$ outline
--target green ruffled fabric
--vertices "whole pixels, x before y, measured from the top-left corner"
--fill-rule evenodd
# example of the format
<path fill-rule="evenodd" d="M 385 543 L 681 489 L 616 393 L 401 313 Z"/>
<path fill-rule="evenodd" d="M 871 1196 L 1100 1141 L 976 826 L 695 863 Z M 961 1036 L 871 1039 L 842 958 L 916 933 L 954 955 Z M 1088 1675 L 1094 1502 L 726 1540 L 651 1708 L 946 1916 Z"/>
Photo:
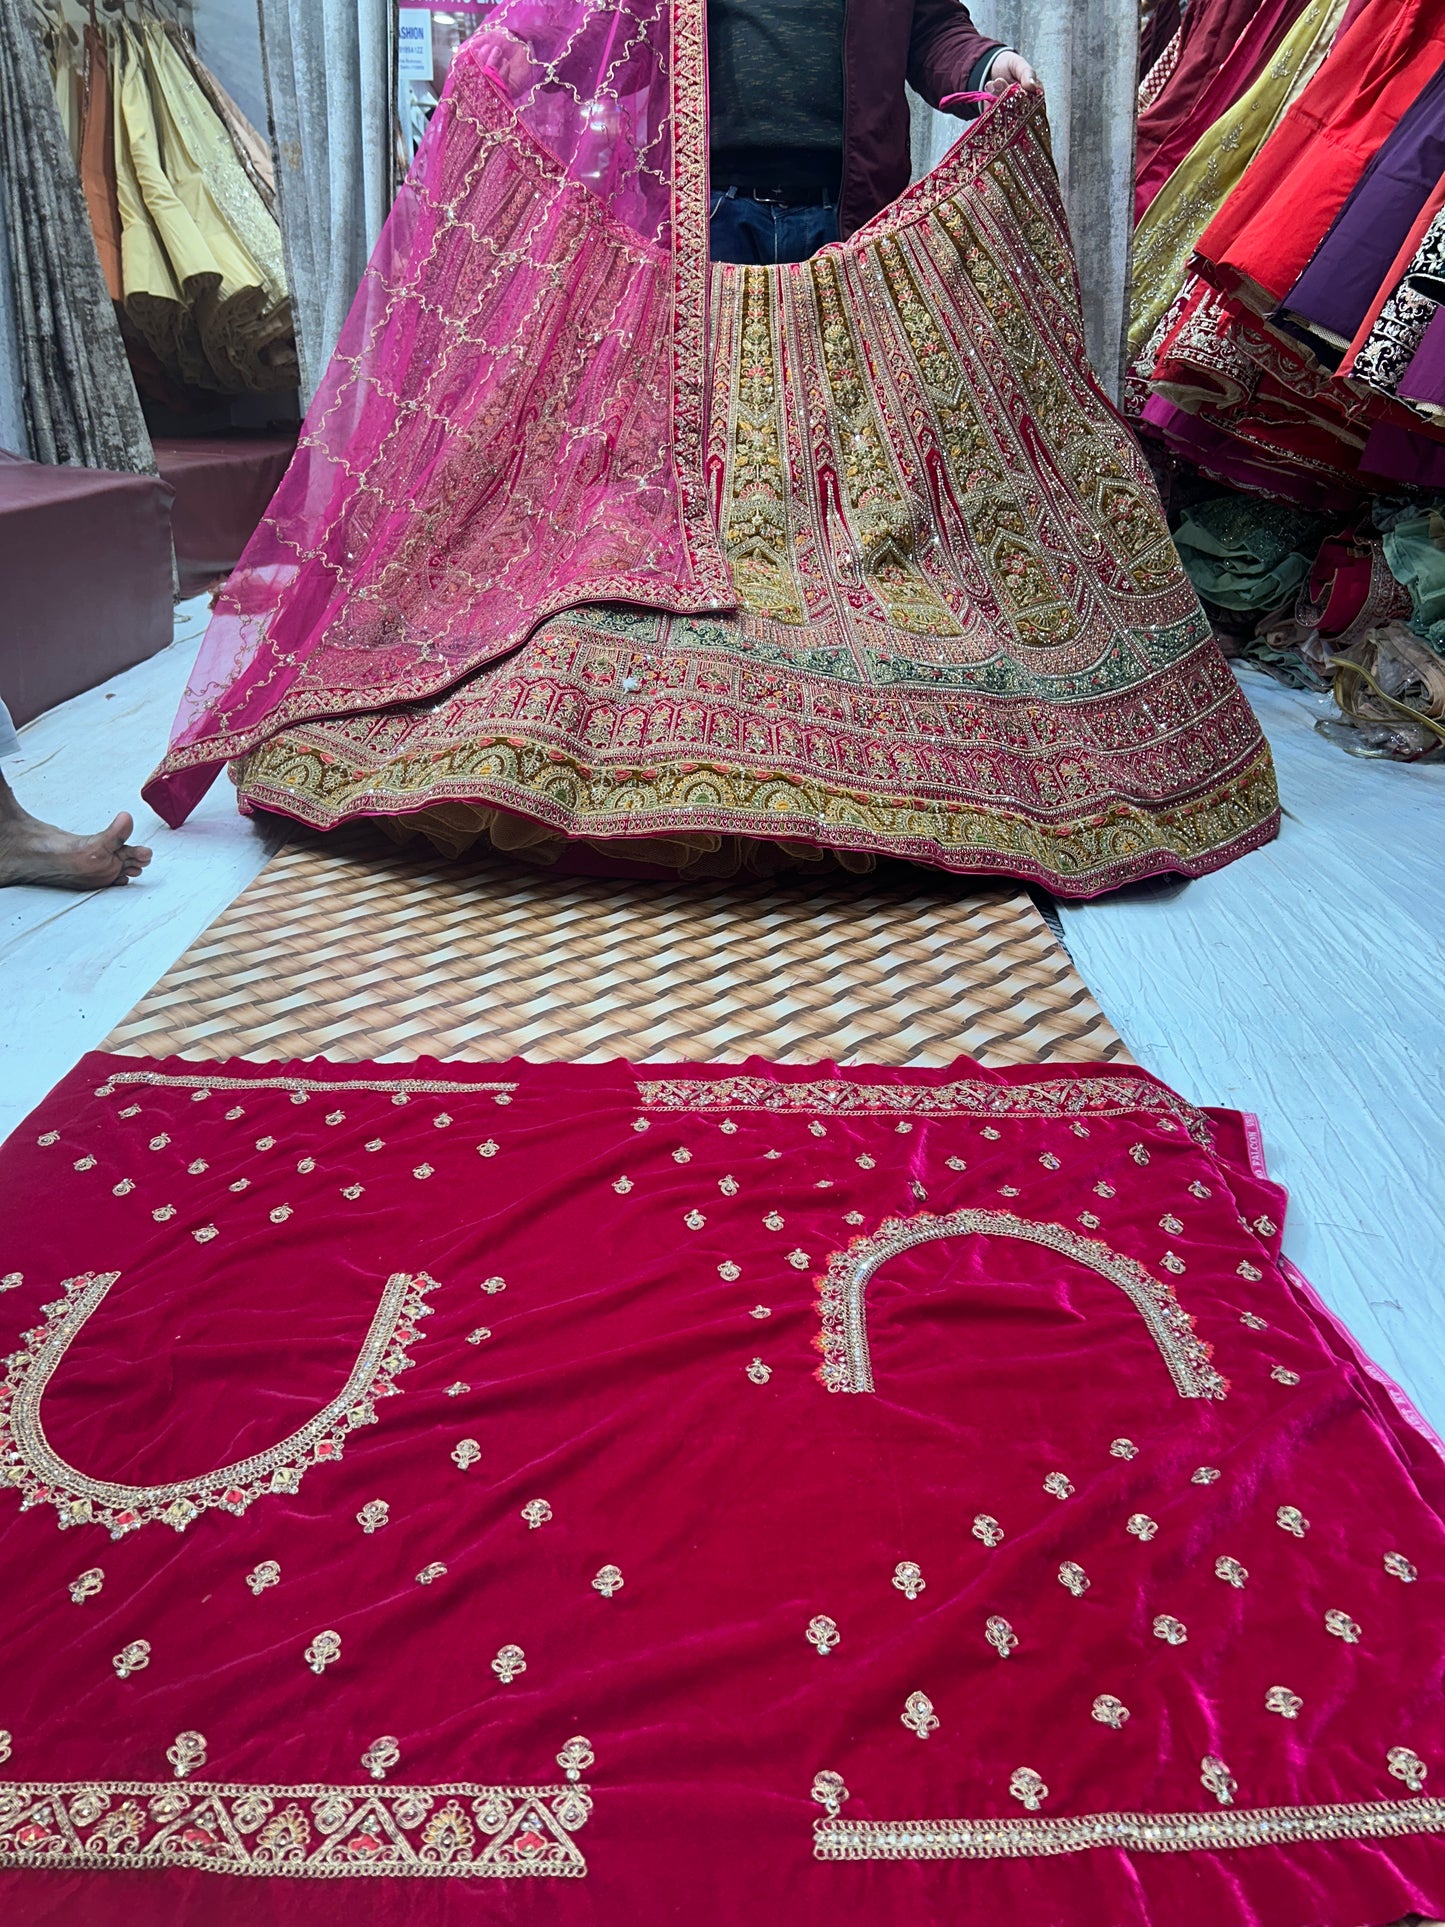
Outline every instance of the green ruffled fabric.
<path fill-rule="evenodd" d="M 1201 598 L 1224 609 L 1266 613 L 1289 602 L 1308 576 L 1324 530 L 1322 521 L 1302 510 L 1252 497 L 1226 496 L 1199 503 L 1189 510 L 1174 535 L 1184 568 Z"/>
<path fill-rule="evenodd" d="M 1411 627 L 1438 652 L 1445 653 L 1445 512 L 1437 508 L 1396 522 L 1383 536 L 1384 555 L 1393 576 L 1411 592 Z"/>

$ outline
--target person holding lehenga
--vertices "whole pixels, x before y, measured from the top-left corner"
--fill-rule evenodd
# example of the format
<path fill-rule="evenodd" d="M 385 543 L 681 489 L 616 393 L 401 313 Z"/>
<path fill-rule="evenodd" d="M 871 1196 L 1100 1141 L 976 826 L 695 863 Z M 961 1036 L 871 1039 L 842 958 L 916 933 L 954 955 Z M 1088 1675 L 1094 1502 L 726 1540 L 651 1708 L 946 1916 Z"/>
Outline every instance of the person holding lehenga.
<path fill-rule="evenodd" d="M 457 850 L 480 838 L 535 861 L 714 874 L 827 861 L 865 869 L 879 856 L 1029 877 L 1076 896 L 1163 871 L 1200 874 L 1269 839 L 1279 820 L 1270 755 L 1175 555 L 1149 472 L 1084 357 L 1076 275 L 1037 83 L 1023 58 L 981 37 L 957 0 L 815 6 L 696 0 L 502 0 L 462 50 L 309 413 L 294 465 L 220 602 L 150 800 L 177 824 L 229 759 L 244 809 L 276 810 L 323 828 L 367 816 Z M 975 116 L 934 174 L 908 187 L 905 76 L 933 104 Z M 769 47 L 781 61 L 756 114 Z M 715 62 L 709 180 L 708 43 Z"/>

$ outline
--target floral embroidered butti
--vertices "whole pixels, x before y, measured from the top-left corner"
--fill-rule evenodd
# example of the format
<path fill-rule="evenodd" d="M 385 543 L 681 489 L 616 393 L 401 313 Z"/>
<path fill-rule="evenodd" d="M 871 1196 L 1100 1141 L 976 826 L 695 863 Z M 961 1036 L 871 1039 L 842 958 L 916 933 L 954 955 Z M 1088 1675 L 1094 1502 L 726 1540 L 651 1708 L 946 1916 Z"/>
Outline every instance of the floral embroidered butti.
<path fill-rule="evenodd" d="M 1285 1197 L 1260 1168 L 1248 1119 L 1187 1104 L 1144 1073 L 1108 1067 L 925 1071 L 747 1066 L 159 1065 L 90 1057 L 0 1149 L 0 1426 L 0 1559 L 7 1611 L 0 1702 L 0 1915 L 95 1927 L 146 1917 L 338 1927 L 356 1905 L 318 1880 L 421 1880 L 437 1927 L 473 1922 L 477 1879 L 509 1878 L 522 1927 L 672 1918 L 731 1927 L 758 1908 L 803 1927 L 869 1927 L 880 1920 L 1046 1920 L 1060 1927 L 1340 1927 L 1445 1911 L 1445 1467 L 1434 1439 L 1280 1256 Z"/>
<path fill-rule="evenodd" d="M 1163 870 L 1200 874 L 1269 839 L 1279 822 L 1271 755 L 1175 554 L 1149 468 L 1086 364 L 1077 276 L 1041 98 L 1015 90 L 984 107 L 937 169 L 845 242 L 784 270 L 707 266 L 703 0 L 502 0 L 462 51 L 302 432 L 296 460 L 219 603 L 164 763 L 145 793 L 176 823 L 231 757 L 243 802 L 326 828 L 362 815 L 409 820 L 452 848 L 479 837 L 553 861 L 568 843 L 715 876 L 746 863 L 894 856 L 963 871 L 1006 871 L 1082 896 Z"/>

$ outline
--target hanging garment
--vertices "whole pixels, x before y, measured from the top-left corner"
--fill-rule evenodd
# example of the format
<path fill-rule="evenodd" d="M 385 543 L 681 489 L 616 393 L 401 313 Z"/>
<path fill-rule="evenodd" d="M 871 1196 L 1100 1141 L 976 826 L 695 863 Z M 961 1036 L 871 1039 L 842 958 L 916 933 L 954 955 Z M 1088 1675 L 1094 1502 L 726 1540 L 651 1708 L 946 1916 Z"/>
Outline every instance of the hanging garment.
<path fill-rule="evenodd" d="M 152 21 L 139 31 L 118 34 L 116 147 L 125 313 L 164 365 L 191 385 L 230 394 L 292 388 L 296 379 L 293 327 L 286 294 L 279 230 L 238 162 L 229 139 L 163 27 Z"/>
<path fill-rule="evenodd" d="M 1437 413 L 1445 412 L 1445 312 L 1437 308 L 1421 338 L 1420 343 L 1398 381 L 1396 390 L 1402 399 Z"/>
<path fill-rule="evenodd" d="M 1261 313 L 1275 308 L 1296 280 L 1373 155 L 1445 59 L 1445 13 L 1431 0 L 1370 0 L 1283 118 L 1274 135 L 1197 242 L 1205 273 L 1225 292 L 1232 292 Z"/>
<path fill-rule="evenodd" d="M 0 190 L 5 196 L 5 222 L 30 455 L 37 461 L 75 464 L 130 473 L 154 473 L 153 454 L 93 241 L 84 196 L 59 119 L 47 61 L 28 6 L 3 6 L 0 13 Z"/>
<path fill-rule="evenodd" d="M 115 164 L 114 121 L 108 50 L 100 33 L 94 28 L 86 28 L 85 86 L 80 141 L 79 170 L 97 253 L 108 292 L 115 303 L 121 301 L 123 294 L 120 216 Z"/>
<path fill-rule="evenodd" d="M 1082 361 L 1076 281 L 1038 103 L 1018 91 L 988 107 L 934 175 L 844 245 L 783 271 L 715 269 L 709 327 L 712 394 L 659 379 L 668 355 L 705 346 L 682 322 L 706 287 L 703 220 L 664 252 L 575 192 L 522 129 L 482 57 L 485 41 L 467 43 L 269 518 L 221 599 L 168 759 L 147 793 L 179 821 L 228 757 L 246 757 L 243 794 L 313 822 L 412 814 L 446 803 L 523 817 L 532 831 L 648 851 L 646 839 L 776 841 L 1035 876 L 1078 894 L 1159 869 L 1206 869 L 1273 833 L 1275 803 L 1267 751 L 1178 564 L 1143 460 Z M 543 205 L 565 220 L 568 281 L 541 280 Z M 476 246 L 477 228 L 499 204 L 508 225 L 491 247 Z M 614 422 L 609 445 L 586 431 L 590 420 Z"/>
<path fill-rule="evenodd" d="M 1136 135 L 1136 173 L 1143 174 L 1161 144 L 1192 110 L 1201 93 L 1259 9 L 1262 0 L 1193 0 L 1177 33 L 1177 49 L 1172 67 L 1147 106 L 1141 104 Z"/>
<path fill-rule="evenodd" d="M 1187 512 L 1175 530 L 1175 541 L 1189 577 L 1203 599 L 1227 609 L 1265 613 L 1282 608 L 1308 578 L 1323 528 L 1317 518 L 1280 504 L 1261 502 L 1241 496 L 1227 496 L 1197 503 Z"/>
<path fill-rule="evenodd" d="M 1304 7 L 1305 0 L 1265 0 L 1242 20 L 1237 35 L 1215 50 L 1199 74 L 1192 99 L 1187 94 L 1171 102 L 1173 116 L 1147 131 L 1141 118 L 1136 167 L 1135 224 L 1174 169 L 1230 108 L 1253 86 Z"/>
<path fill-rule="evenodd" d="M 1442 63 L 1375 154 L 1304 271 L 1282 303 L 1278 317 L 1290 323 L 1327 365 L 1332 365 L 1351 342 L 1425 204 L 1445 175 L 1445 67 Z"/>
<path fill-rule="evenodd" d="M 692 1923 L 1049 1922 L 1051 1927 L 1349 1926 L 1445 1912 L 1445 1800 L 1430 1789 L 1445 1751 L 1445 1468 L 1440 1441 L 1280 1254 L 1286 1194 L 1266 1176 L 1254 1119 L 1190 1105 L 1143 1072 L 1089 1067 L 837 1072 L 833 1067 L 198 1063 L 90 1055 L 0 1150 L 6 1242 L 0 1508 L 7 1579 L 7 1769 L 0 1783 L 0 1906 L 11 1921 L 231 1921 L 309 1927 L 373 1920 Z"/>
<path fill-rule="evenodd" d="M 1145 357 L 1152 335 L 1167 315 L 1186 278 L 1198 239 L 1213 215 L 1229 199 L 1293 101 L 1305 89 L 1329 52 L 1346 0 L 1309 0 L 1268 66 L 1246 93 L 1199 139 L 1152 200 L 1135 234 L 1130 312 L 1129 348 L 1135 357 Z"/>

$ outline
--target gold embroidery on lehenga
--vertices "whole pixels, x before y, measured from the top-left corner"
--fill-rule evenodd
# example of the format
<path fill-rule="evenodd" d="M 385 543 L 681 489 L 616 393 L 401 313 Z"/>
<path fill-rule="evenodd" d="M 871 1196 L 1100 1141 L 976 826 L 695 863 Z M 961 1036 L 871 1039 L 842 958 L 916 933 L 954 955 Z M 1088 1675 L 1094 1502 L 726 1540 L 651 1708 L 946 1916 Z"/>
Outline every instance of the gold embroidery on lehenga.
<path fill-rule="evenodd" d="M 1324 1622 L 1327 1631 L 1349 1644 L 1358 1644 L 1361 1636 L 1361 1626 L 1350 1615 L 1338 1608 L 1325 1611 Z"/>
<path fill-rule="evenodd" d="M 1102 1848 L 1134 1853 L 1213 1851 L 1314 1841 L 1387 1839 L 1416 1835 L 1445 1834 L 1445 1798 L 1247 1809 L 1207 1814 L 1191 1811 L 1159 1813 L 1107 1812 L 1057 1819 L 998 1818 L 852 1822 L 835 1817 L 814 1821 L 814 1855 L 821 1860 L 1025 1859 L 1051 1857 Z M 1223 1806 L 1232 1806 L 1234 1781 L 1221 1761 L 1206 1755 L 1201 1777 Z"/>
<path fill-rule="evenodd" d="M 601 1567 L 591 1582 L 592 1587 L 605 1599 L 610 1599 L 625 1585 L 624 1577 L 620 1569 L 614 1564 L 608 1564 Z"/>
<path fill-rule="evenodd" d="M 533 1499 L 525 1504 L 521 1511 L 521 1515 L 530 1529 L 537 1529 L 552 1519 L 553 1513 L 549 1503 L 541 1499 Z"/>
<path fill-rule="evenodd" d="M 372 1742 L 361 1755 L 361 1763 L 374 1780 L 383 1780 L 388 1772 L 400 1761 L 400 1746 L 395 1736 L 385 1735 Z"/>
<path fill-rule="evenodd" d="M 1158 1523 L 1145 1513 L 1139 1512 L 1129 1516 L 1126 1525 L 1126 1531 L 1146 1544 L 1158 1534 Z"/>
<path fill-rule="evenodd" d="M 280 1567 L 277 1561 L 269 1559 L 260 1562 L 246 1577 L 246 1582 L 253 1595 L 258 1597 L 265 1590 L 278 1584 L 280 1579 Z"/>
<path fill-rule="evenodd" d="M 1275 1685 L 1268 1689 L 1265 1696 L 1265 1708 L 1290 1720 L 1296 1719 L 1303 1705 L 1303 1699 L 1286 1687 Z"/>
<path fill-rule="evenodd" d="M 512 1680 L 528 1669 L 523 1649 L 517 1644 L 507 1644 L 500 1649 L 491 1663 L 491 1669 L 502 1684 L 510 1684 Z"/>
<path fill-rule="evenodd" d="M 1237 1589 L 1242 1589 L 1248 1578 L 1248 1571 L 1239 1560 L 1231 1556 L 1223 1555 L 1215 1560 L 1214 1569 L 1216 1576 Z"/>
<path fill-rule="evenodd" d="M 1202 1758 L 1200 1779 L 1205 1788 L 1213 1794 L 1220 1806 L 1232 1806 L 1237 1788 L 1237 1783 L 1222 1760 L 1215 1756 L 1207 1755 Z"/>
<path fill-rule="evenodd" d="M 1009 1788 L 1010 1795 L 1018 1800 L 1030 1811 L 1036 1811 L 1048 1796 L 1050 1790 L 1039 1774 L 1031 1768 L 1023 1767 L 1015 1770 L 1010 1777 Z"/>
<path fill-rule="evenodd" d="M 772 1375 L 772 1368 L 765 1363 L 760 1357 L 754 1357 L 746 1368 L 746 1374 L 752 1383 L 759 1385 L 768 1384 Z"/>
<path fill-rule="evenodd" d="M 915 1601 L 926 1587 L 926 1583 L 919 1565 L 912 1561 L 901 1561 L 896 1565 L 891 1581 L 892 1585 L 911 1601 Z"/>
<path fill-rule="evenodd" d="M 984 1512 L 975 1516 L 971 1529 L 972 1535 L 990 1548 L 997 1546 L 1004 1538 L 1004 1531 L 996 1519 Z"/>
<path fill-rule="evenodd" d="M 1081 1597 L 1089 1588 L 1090 1582 L 1084 1570 L 1076 1561 L 1064 1561 L 1059 1565 L 1057 1577 L 1060 1583 L 1075 1597 Z"/>
<path fill-rule="evenodd" d="M 151 1643 L 143 1639 L 130 1641 L 113 1659 L 112 1663 L 117 1676 L 124 1681 L 134 1673 L 145 1669 L 150 1664 Z"/>
<path fill-rule="evenodd" d="M 365 1503 L 355 1515 L 365 1535 L 370 1536 L 387 1525 L 390 1517 L 388 1502 L 377 1499 Z"/>
<path fill-rule="evenodd" d="M 150 1071 L 126 1071 L 112 1073 L 112 1084 L 139 1084 L 170 1088 L 243 1091 L 284 1090 L 300 1096 L 303 1103 L 310 1092 L 363 1092 L 394 1093 L 404 1102 L 409 1094 L 464 1095 L 475 1093 L 514 1093 L 518 1087 L 515 1082 L 396 1079 L 364 1079 L 328 1080 L 289 1076 L 244 1078 L 215 1077 L 204 1083 L 194 1076 Z M 228 1119 L 242 1115 L 239 1109 L 227 1113 Z"/>
<path fill-rule="evenodd" d="M 1071 1496 L 1076 1488 L 1063 1472 L 1051 1471 L 1043 1480 L 1043 1489 L 1052 1496 L 1062 1500 Z"/>
<path fill-rule="evenodd" d="M 833 1771 L 823 1770 L 815 1775 L 810 1791 L 812 1799 L 822 1805 L 830 1816 L 836 1816 L 841 1809 L 842 1803 L 850 1797 L 842 1776 Z"/>
<path fill-rule="evenodd" d="M 587 1740 L 571 1740 L 557 1757 L 566 1772 L 563 1783 L 531 1786 L 458 1783 L 424 1786 L 235 1785 L 198 1782 L 32 1782 L 0 1785 L 0 1867 L 93 1870 L 186 1868 L 241 1877 L 325 1878 L 348 1877 L 416 1878 L 583 1877 L 587 1865 L 573 1837 L 589 1819 L 593 1803 L 579 1776 L 595 1759 Z M 400 1755 L 395 1738 L 384 1735 L 363 1753 L 362 1763 L 377 1779 L 375 1761 L 385 1773 Z"/>
<path fill-rule="evenodd" d="M 166 1758 L 170 1763 L 177 1779 L 184 1780 L 205 1764 L 207 1756 L 207 1743 L 204 1735 L 192 1730 L 177 1735 L 173 1744 L 166 1752 Z"/>
<path fill-rule="evenodd" d="M 432 1561 L 416 1574 L 416 1583 L 423 1585 L 430 1585 L 440 1578 L 446 1576 L 448 1569 L 445 1563 L 438 1561 Z"/>
<path fill-rule="evenodd" d="M 115 1538 L 154 1520 L 182 1531 L 207 1508 L 220 1508 L 239 1516 L 261 1493 L 295 1492 L 310 1466 L 339 1459 L 350 1431 L 376 1421 L 376 1401 L 397 1392 L 395 1377 L 410 1365 L 409 1348 L 420 1336 L 420 1320 L 430 1313 L 424 1297 L 437 1286 L 427 1274 L 397 1274 L 388 1280 L 359 1354 L 342 1390 L 302 1427 L 270 1449 L 191 1479 L 152 1485 L 133 1485 L 90 1477 L 69 1465 L 52 1449 L 40 1419 L 44 1392 L 78 1332 L 101 1306 L 120 1273 L 82 1274 L 63 1282 L 64 1297 L 46 1308 L 46 1322 L 25 1335 L 27 1349 L 7 1359 L 7 1382 L 0 1390 L 0 1482 L 20 1490 L 22 1510 L 47 1501 L 56 1507 L 59 1525 L 99 1524 Z"/>
<path fill-rule="evenodd" d="M 68 1590 L 72 1601 L 78 1604 L 96 1595 L 102 1590 L 105 1576 L 102 1568 L 94 1567 L 86 1570 L 69 1583 Z"/>
<path fill-rule="evenodd" d="M 1125 1460 L 1131 1460 L 1137 1456 L 1139 1448 L 1134 1442 L 1126 1438 L 1121 1437 L 1111 1441 L 1109 1448 L 1110 1455 Z"/>
<path fill-rule="evenodd" d="M 990 1615 L 985 1622 L 985 1637 L 988 1643 L 994 1647 L 1000 1658 L 1007 1659 L 1018 1646 L 1018 1637 L 1007 1619 L 998 1615 Z"/>
<path fill-rule="evenodd" d="M 479 1443 L 474 1439 L 468 1437 L 459 1441 L 450 1454 L 451 1458 L 458 1468 L 464 1472 L 479 1461 L 482 1455 Z"/>
<path fill-rule="evenodd" d="M 1414 1582 L 1418 1575 L 1416 1566 L 1400 1553 L 1392 1551 L 1385 1553 L 1383 1562 L 1385 1571 L 1405 1583 Z"/>
<path fill-rule="evenodd" d="M 304 1650 L 303 1656 L 309 1668 L 318 1675 L 323 1673 L 326 1667 L 339 1660 L 341 1652 L 341 1637 L 335 1630 L 325 1630 L 317 1635 Z"/>
<path fill-rule="evenodd" d="M 1402 1780 L 1412 1792 L 1419 1792 L 1425 1784 L 1428 1770 L 1423 1760 L 1408 1747 L 1396 1746 L 1389 1749 L 1387 1755 L 1387 1766 L 1390 1774 Z"/>
<path fill-rule="evenodd" d="M 1218 1399 L 1227 1395 L 1227 1383 L 1213 1368 L 1208 1347 L 1196 1337 L 1191 1321 L 1168 1284 L 1155 1278 L 1133 1260 L 1060 1225 L 1026 1220 L 1005 1212 L 966 1210 L 940 1217 L 922 1212 L 909 1219 L 886 1219 L 871 1237 L 858 1239 L 830 1259 L 820 1289 L 821 1330 L 815 1344 L 824 1357 L 816 1376 L 829 1391 L 874 1392 L 866 1325 L 866 1289 L 881 1265 L 921 1244 L 955 1237 L 985 1235 L 1019 1238 L 1077 1260 L 1122 1289 L 1142 1315 L 1181 1397 Z"/>
<path fill-rule="evenodd" d="M 925 1740 L 940 1724 L 931 1700 L 919 1690 L 910 1694 L 906 1699 L 904 1710 L 900 1717 L 901 1722 L 918 1737 Z"/>
<path fill-rule="evenodd" d="M 840 1634 L 836 1622 L 826 1615 L 816 1615 L 809 1622 L 804 1636 L 815 1648 L 820 1656 L 826 1656 L 840 1643 Z"/>
<path fill-rule="evenodd" d="M 1277 1508 L 1276 1519 L 1277 1525 L 1297 1538 L 1302 1538 L 1309 1527 L 1309 1522 L 1297 1507 L 1284 1505 Z"/>
<path fill-rule="evenodd" d="M 1091 1710 L 1091 1718 L 1116 1730 L 1120 1730 L 1130 1717 L 1130 1711 L 1115 1695 L 1103 1694 L 1095 1698 Z"/>

